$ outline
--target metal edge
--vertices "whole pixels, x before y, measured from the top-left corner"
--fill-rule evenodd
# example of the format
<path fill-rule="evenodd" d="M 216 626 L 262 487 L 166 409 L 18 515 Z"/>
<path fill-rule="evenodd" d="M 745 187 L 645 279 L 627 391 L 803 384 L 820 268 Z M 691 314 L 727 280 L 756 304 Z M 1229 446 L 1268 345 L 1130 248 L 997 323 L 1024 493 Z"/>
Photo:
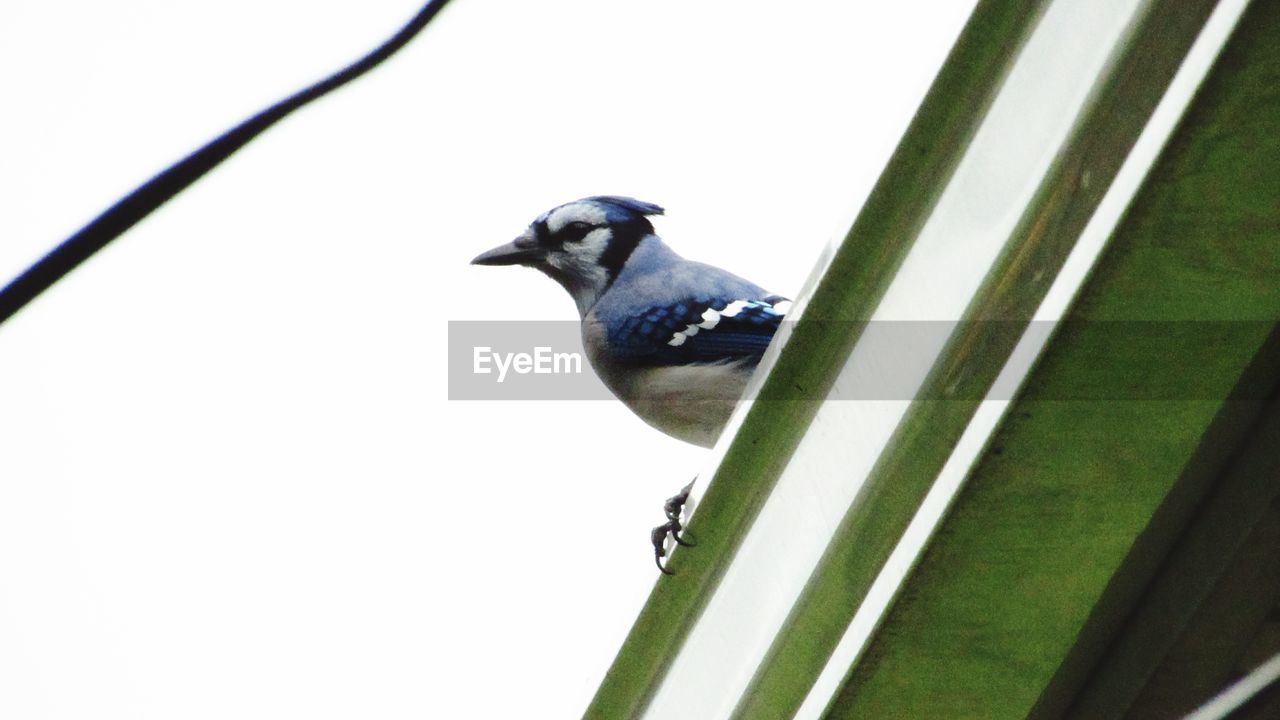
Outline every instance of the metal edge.
<path fill-rule="evenodd" d="M 1160 0 L 1147 6 L 1121 53 L 1058 157 L 1003 253 L 979 291 L 938 362 L 915 402 L 866 481 L 860 502 L 851 507 L 777 641 L 734 715 L 738 719 L 789 717 L 805 698 L 796 677 L 816 678 L 948 457 L 1011 352 L 1161 97 L 1213 6 L 1212 0 Z"/>
<path fill-rule="evenodd" d="M 1131 570 L 1137 565 L 1145 565 L 1140 570 L 1148 570 L 1154 554 L 1162 553 L 1167 547 L 1170 519 L 1170 501 L 1185 508 L 1189 505 L 1186 496 L 1188 489 L 1181 484 L 1186 475 L 1186 469 L 1192 461 L 1181 465 L 1166 494 L 1160 495 L 1158 503 L 1154 505 L 1155 515 L 1150 518 L 1149 523 L 1137 537 L 1137 544 L 1125 552 L 1124 562 L 1118 564 L 1119 572 L 1107 576 L 1112 579 L 1107 586 L 1106 591 L 1097 604 L 1091 605 L 1087 620 L 1068 645 L 1062 648 L 1062 654 L 1058 660 L 1053 660 L 1053 671 L 1046 676 L 1046 682 L 1042 685 L 1037 697 L 1032 698 L 1035 706 L 1029 706 L 1022 712 L 1030 713 L 1030 717 L 1060 717 L 1064 703 L 1079 685 L 1082 678 L 1078 675 L 1082 667 L 1087 672 L 1098 655 L 1098 628 L 1105 626 L 1112 629 L 1127 615 L 1129 605 L 1122 602 L 1132 599 L 1133 589 L 1145 587 L 1145 580 L 1141 578 L 1123 578 L 1116 580 L 1126 568 Z M 895 607 L 889 622 L 875 643 L 882 650 L 893 645 L 903 645 L 903 638 L 898 636 L 906 626 L 915 626 L 923 632 L 928 625 L 919 625 L 921 613 L 926 614 L 930 611 L 920 609 L 926 605 L 935 612 L 956 614 L 958 607 L 969 606 L 964 612 L 968 612 L 967 618 L 971 625 L 964 628 L 952 628 L 953 640 L 970 639 L 970 631 L 979 624 L 999 626 L 985 629 L 987 635 L 1004 633 L 1008 634 L 1011 627 L 1017 627 L 1026 632 L 1034 626 L 1015 621 L 987 622 L 972 614 L 976 607 L 973 598 L 960 598 L 948 593 L 947 589 L 958 582 L 956 578 L 969 577 L 961 567 L 957 567 L 954 563 L 957 558 L 956 548 L 963 546 L 963 537 L 973 541 L 974 525 L 982 525 L 984 532 L 997 529 L 988 521 L 993 510 L 991 497 L 996 483 L 989 479 L 984 483 L 986 500 L 958 504 L 957 510 L 947 522 L 947 527 L 942 529 L 940 537 L 947 537 L 946 543 L 935 543 L 950 546 L 951 552 L 943 552 L 944 548 L 930 547 L 929 552 L 931 557 L 927 558 L 918 572 L 936 581 L 945 576 L 951 579 L 943 586 L 934 587 L 926 599 L 920 596 L 920 587 L 907 593 L 908 603 L 915 608 L 906 612 L 899 607 Z M 1133 243 L 1127 243 L 1124 252 L 1110 254 L 1111 259 L 1126 264 L 1128 274 L 1115 267 L 1108 267 L 1100 273 L 1098 267 L 1088 281 L 1090 289 L 1087 294 L 1087 314 L 1093 317 L 1106 317 L 1108 312 L 1132 313 L 1137 312 L 1150 312 L 1150 307 L 1142 296 L 1133 296 L 1133 288 L 1128 284 L 1141 275 L 1141 288 L 1149 293 L 1155 293 L 1156 299 L 1166 303 L 1165 312 L 1171 312 L 1175 314 L 1188 312 L 1188 307 L 1194 307 L 1196 311 L 1203 311 L 1199 306 L 1188 306 L 1183 299 L 1186 291 L 1160 289 L 1158 293 L 1153 289 L 1159 285 L 1159 278 L 1164 277 L 1159 269 L 1142 269 L 1135 267 L 1136 258 L 1130 257 L 1132 249 L 1127 247 Z M 1200 454 L 1206 440 L 1211 438 L 1213 428 L 1224 421 L 1241 428 L 1239 418 L 1234 416 L 1239 410 L 1238 396 L 1239 387 L 1230 387 L 1237 377 L 1236 373 L 1229 376 L 1222 374 L 1234 367 L 1237 360 L 1252 362 L 1257 360 L 1258 354 L 1266 346 L 1264 341 L 1252 344 L 1252 337 L 1236 338 L 1236 344 L 1230 348 L 1216 346 L 1199 348 L 1205 352 L 1226 352 L 1230 350 L 1236 353 L 1231 362 L 1196 366 L 1199 382 L 1218 387 L 1225 381 L 1229 382 L 1224 396 L 1213 395 L 1218 401 L 1199 400 L 1181 404 L 1196 407 L 1186 415 L 1204 419 L 1204 424 L 1197 424 L 1193 441 L 1188 450 Z M 1051 397 L 1050 391 L 1044 389 L 1046 371 L 1052 368 L 1053 379 L 1048 382 L 1062 381 L 1064 377 L 1064 365 L 1058 359 L 1050 358 L 1054 362 L 1047 362 L 1043 356 L 1034 370 L 1037 376 L 1028 386 L 1037 390 L 1029 395 L 1025 392 L 1018 397 L 1006 418 L 1019 417 L 1018 423 L 1024 426 L 1028 422 L 1021 411 L 1032 409 L 1042 391 L 1046 397 Z M 1041 575 L 1048 571 L 1058 586 L 1052 588 L 1042 585 L 1035 586 L 1042 592 L 1034 597 L 1047 606 L 1037 610 L 1043 617 L 1045 613 L 1051 613 L 1068 598 L 1080 596 L 1082 591 L 1071 584 L 1079 580 L 1052 575 L 1052 567 L 1041 571 Z M 880 676 L 878 682 L 881 699 L 891 699 L 899 703 L 904 680 L 900 667 L 884 666 L 885 658 L 877 656 L 872 663 L 876 668 L 872 671 Z M 977 685 L 972 688 L 974 696 L 965 698 L 971 700 L 980 699 L 987 704 L 982 707 L 994 717 L 997 712 L 990 704 L 1001 699 L 1001 686 L 986 684 L 979 689 Z M 1018 665 L 1019 658 L 1001 658 L 1000 662 L 1005 663 L 1007 671 L 1017 666 L 1022 669 L 1022 673 L 1000 679 L 1005 685 L 1006 690 L 1012 687 L 1025 687 L 1028 681 L 1026 676 L 1033 668 Z M 1257 312 L 1259 308 L 1256 304 L 1238 305 L 1242 301 L 1233 297 L 1215 302 L 1218 312 L 1227 311 L 1231 317 L 1245 309 Z M 1266 296 L 1271 304 L 1263 308 L 1266 312 L 1274 312 L 1275 293 L 1272 287 L 1263 290 L 1255 282 L 1252 287 L 1244 284 L 1240 297 L 1263 297 L 1260 292 L 1271 293 Z M 987 590 L 987 595 L 1002 594 L 1011 599 L 1022 597 L 1015 589 L 992 580 L 978 580 Z M 843 696 L 858 698 L 869 689 L 864 672 L 860 682 L 856 675 L 842 691 Z M 1166 180 L 1170 177 L 1180 178 L 1188 176 L 1186 164 L 1172 168 L 1166 164 L 1167 149 L 1157 161 Z M 1076 536 L 1051 536 L 1047 538 L 1041 535 L 1042 548 L 1034 549 L 1042 556 L 1059 548 L 1062 542 L 1048 542 L 1049 539 L 1082 539 Z M 994 457 L 1001 453 L 989 453 L 981 460 L 984 466 L 989 464 L 1002 465 L 1005 469 L 1001 471 L 1008 474 L 1011 461 Z M 1092 567 L 1093 563 L 1082 563 L 1077 560 L 1082 555 L 1060 556 L 1058 564 L 1064 567 L 1073 563 L 1081 567 Z M 949 696 L 950 707 L 953 712 L 960 714 L 973 711 L 974 707 L 956 703 L 959 698 Z M 1231 268 L 1240 264 L 1240 255 L 1229 255 L 1226 260 L 1220 260 L 1214 267 Z M 996 570 L 995 566 L 990 565 L 994 558 L 988 553 L 970 559 L 986 568 Z M 1094 436 L 1106 432 L 1104 424 L 1096 427 L 1085 427 L 1076 431 L 1083 435 Z M 1133 229 L 1132 207 L 1117 234 L 1123 236 Z M 983 654 L 994 652 L 991 647 L 979 644 L 967 651 L 973 655 L 987 657 Z M 1149 436 L 1161 435 L 1172 427 L 1158 424 L 1146 429 Z M 1105 292 L 1111 294 L 1110 302 L 1103 310 L 1097 295 L 1099 286 Z M 992 621 L 999 616 L 1000 608 L 989 605 L 980 605 Z M 1206 83 L 1211 84 L 1214 77 L 1220 74 L 1221 62 L 1213 62 Z M 1194 362 L 1189 358 L 1170 359 L 1167 354 L 1162 360 L 1169 366 Z M 1136 452 L 1140 457 L 1140 449 L 1126 446 L 1116 450 L 1132 457 Z M 1118 601 L 1114 598 L 1107 598 L 1120 585 L 1126 585 L 1119 594 L 1129 596 Z M 1085 463 L 1097 461 L 1082 457 L 1070 459 L 1082 468 L 1091 467 Z M 943 657 L 936 654 L 936 648 L 926 664 L 933 668 Z M 1004 548 L 998 539 L 988 539 L 987 550 Z M 1018 449 L 1004 443 L 1010 438 L 1004 438 L 1000 441 L 1006 454 Z M 974 505 L 985 501 L 987 510 L 981 514 L 976 513 Z M 1151 539 L 1154 534 L 1164 534 L 1163 547 L 1150 547 L 1162 544 Z M 1048 406 L 1056 404 L 1040 402 L 1038 407 L 1041 413 L 1048 414 Z M 1175 138 L 1184 131 L 1187 122 L 1185 117 L 1175 132 Z M 1160 253 L 1164 247 L 1157 242 L 1155 249 L 1147 248 L 1147 253 Z M 1004 494 L 1027 494 L 1027 489 L 1010 490 Z M 1220 460 L 1229 449 L 1218 449 L 1214 454 Z M 1053 532 L 1052 526 L 1044 525 L 1037 533 Z M 919 678 L 928 687 L 939 680 Z M 916 638 L 916 658 L 920 660 L 920 640 Z M 948 557 L 946 570 L 939 566 L 943 557 Z M 1066 427 L 1060 423 L 1056 426 L 1048 425 L 1052 429 L 1061 430 Z M 1197 267 L 1196 272 L 1211 272 L 1213 268 L 1205 269 Z M 1075 553 L 1088 553 L 1087 548 L 1077 548 Z M 1039 474 L 1046 472 L 1044 467 L 1037 465 Z M 1108 507 L 1107 514 L 1121 510 Z M 1201 93 L 1197 93 L 1192 102 L 1199 101 Z M 1151 229 L 1151 222 L 1143 228 L 1149 233 Z M 1127 418 L 1133 413 L 1122 413 L 1117 415 Z M 1219 286 L 1211 283 L 1204 288 L 1215 288 Z M 1204 297 L 1206 290 L 1193 297 Z M 865 711 L 874 706 L 874 700 L 872 705 L 861 709 Z M 1023 513 L 1022 522 L 1026 521 L 1027 513 Z M 986 472 L 985 468 L 979 468 L 979 474 Z M 962 522 L 953 523 L 952 520 L 958 520 L 963 516 Z M 1173 407 L 1168 402 L 1160 407 Z M 1149 207 L 1145 215 L 1150 215 L 1152 211 Z M 986 676 L 987 681 L 995 680 L 990 676 Z M 1018 564 L 1017 568 L 1024 568 L 1025 564 Z M 1270 265 L 1272 276 L 1275 265 Z M 945 604 L 950 610 L 940 609 Z M 1211 397 L 1197 394 L 1193 397 Z M 1058 405 L 1069 405 L 1070 403 L 1055 403 Z M 1119 492 L 1132 492 L 1126 488 Z M 1194 107 L 1188 114 L 1195 114 Z M 1029 647 L 1035 640 L 1028 640 Z M 1059 412 L 1059 416 L 1071 417 Z M 1135 554 L 1144 556 L 1135 559 Z M 1077 346 L 1076 355 L 1081 354 Z M 1166 457 L 1165 466 L 1170 465 Z M 1058 498 L 1064 502 L 1069 498 Z M 1048 518 L 1037 518 L 1038 522 Z M 1192 255 L 1191 262 L 1198 256 Z M 1041 426 L 1047 427 L 1042 419 Z M 1219 84 L 1227 81 L 1219 79 Z M 1182 258 L 1182 262 L 1187 262 L 1187 258 Z M 1022 551 L 1033 546 L 1025 546 Z M 1201 178 L 1209 176 L 1202 173 Z M 1077 503 L 1081 498 L 1074 498 Z M 1235 409 L 1230 408 L 1235 403 Z M 962 523 L 965 527 L 960 529 Z"/>

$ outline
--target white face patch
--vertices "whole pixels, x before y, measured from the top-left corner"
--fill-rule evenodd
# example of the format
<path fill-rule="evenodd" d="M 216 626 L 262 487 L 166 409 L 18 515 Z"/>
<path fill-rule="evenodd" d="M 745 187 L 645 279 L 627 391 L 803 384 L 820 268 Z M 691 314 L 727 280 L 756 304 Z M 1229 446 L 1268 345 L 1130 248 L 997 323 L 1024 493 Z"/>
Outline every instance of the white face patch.
<path fill-rule="evenodd" d="M 598 267 L 599 260 L 605 251 L 612 236 L 612 230 L 607 227 L 600 227 L 591 231 L 580 241 L 564 243 L 558 250 L 551 253 L 549 259 L 561 257 L 563 263 L 585 270 Z"/>
<path fill-rule="evenodd" d="M 603 225 L 606 220 L 606 211 L 597 204 L 578 202 L 559 207 L 550 212 L 546 220 L 547 228 L 552 235 L 556 234 L 566 226 L 574 222 L 583 222 L 593 225 Z"/>
<path fill-rule="evenodd" d="M 612 230 L 607 227 L 599 227 L 590 232 L 579 242 L 568 242 L 547 254 L 546 263 L 573 278 L 577 281 L 566 286 L 582 312 L 589 308 L 608 283 L 608 272 L 598 263 L 612 237 Z M 571 219 L 565 223 L 576 221 Z"/>

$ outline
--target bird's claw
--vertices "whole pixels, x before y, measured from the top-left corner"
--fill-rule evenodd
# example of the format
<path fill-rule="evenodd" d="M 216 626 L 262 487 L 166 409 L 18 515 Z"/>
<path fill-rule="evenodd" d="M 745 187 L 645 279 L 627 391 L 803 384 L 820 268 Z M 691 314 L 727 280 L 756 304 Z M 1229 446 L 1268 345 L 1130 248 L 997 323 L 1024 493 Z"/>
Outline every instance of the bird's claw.
<path fill-rule="evenodd" d="M 654 547 L 655 559 L 655 563 L 660 571 L 664 574 L 669 575 L 675 575 L 672 571 L 663 566 L 661 559 L 667 555 L 666 544 L 666 540 L 670 532 L 670 523 L 665 523 L 654 528 L 651 533 L 651 541 Z"/>
<path fill-rule="evenodd" d="M 664 503 L 664 513 L 669 520 L 674 520 L 678 519 L 684 506 L 687 502 L 694 483 L 696 478 L 688 484 L 677 494 L 667 499 Z"/>
<path fill-rule="evenodd" d="M 681 535 L 684 528 L 680 520 L 683 507 L 687 503 L 694 481 L 691 481 L 676 495 L 666 500 L 663 507 L 667 522 L 654 528 L 651 533 L 651 540 L 655 553 L 655 562 L 662 573 L 669 575 L 674 575 L 672 571 L 663 566 L 661 559 L 667 555 L 666 540 L 669 535 L 679 545 L 691 547 L 695 544 L 686 540 Z"/>

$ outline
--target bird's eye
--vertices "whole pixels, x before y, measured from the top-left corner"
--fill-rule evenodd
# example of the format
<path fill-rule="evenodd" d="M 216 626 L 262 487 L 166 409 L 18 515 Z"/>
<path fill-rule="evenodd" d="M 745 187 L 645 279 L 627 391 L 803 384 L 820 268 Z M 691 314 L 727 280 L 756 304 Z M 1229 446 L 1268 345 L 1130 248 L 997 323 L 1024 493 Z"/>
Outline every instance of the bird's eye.
<path fill-rule="evenodd" d="M 565 242 L 577 242 L 582 240 L 594 227 L 592 224 L 580 221 L 575 221 L 566 225 L 558 234 Z"/>

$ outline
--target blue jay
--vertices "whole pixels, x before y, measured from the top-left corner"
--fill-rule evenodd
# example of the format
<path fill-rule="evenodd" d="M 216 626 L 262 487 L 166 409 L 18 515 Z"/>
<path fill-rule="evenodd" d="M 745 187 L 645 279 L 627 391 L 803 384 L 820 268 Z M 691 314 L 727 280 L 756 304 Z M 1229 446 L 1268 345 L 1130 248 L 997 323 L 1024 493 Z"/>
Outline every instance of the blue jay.
<path fill-rule="evenodd" d="M 559 206 L 541 215 L 514 241 L 481 254 L 471 262 L 480 265 L 522 265 L 538 269 L 560 283 L 573 298 L 579 311 L 586 356 L 605 385 L 646 423 L 671 436 L 707 448 L 714 444 L 790 305 L 790 301 L 719 268 L 681 258 L 656 235 L 648 216 L 663 214 L 662 207 L 621 196 L 594 196 Z M 653 530 L 655 559 L 661 571 L 667 535 L 682 545 L 680 511 L 687 498 L 692 482 L 663 507 L 669 521 Z"/>

